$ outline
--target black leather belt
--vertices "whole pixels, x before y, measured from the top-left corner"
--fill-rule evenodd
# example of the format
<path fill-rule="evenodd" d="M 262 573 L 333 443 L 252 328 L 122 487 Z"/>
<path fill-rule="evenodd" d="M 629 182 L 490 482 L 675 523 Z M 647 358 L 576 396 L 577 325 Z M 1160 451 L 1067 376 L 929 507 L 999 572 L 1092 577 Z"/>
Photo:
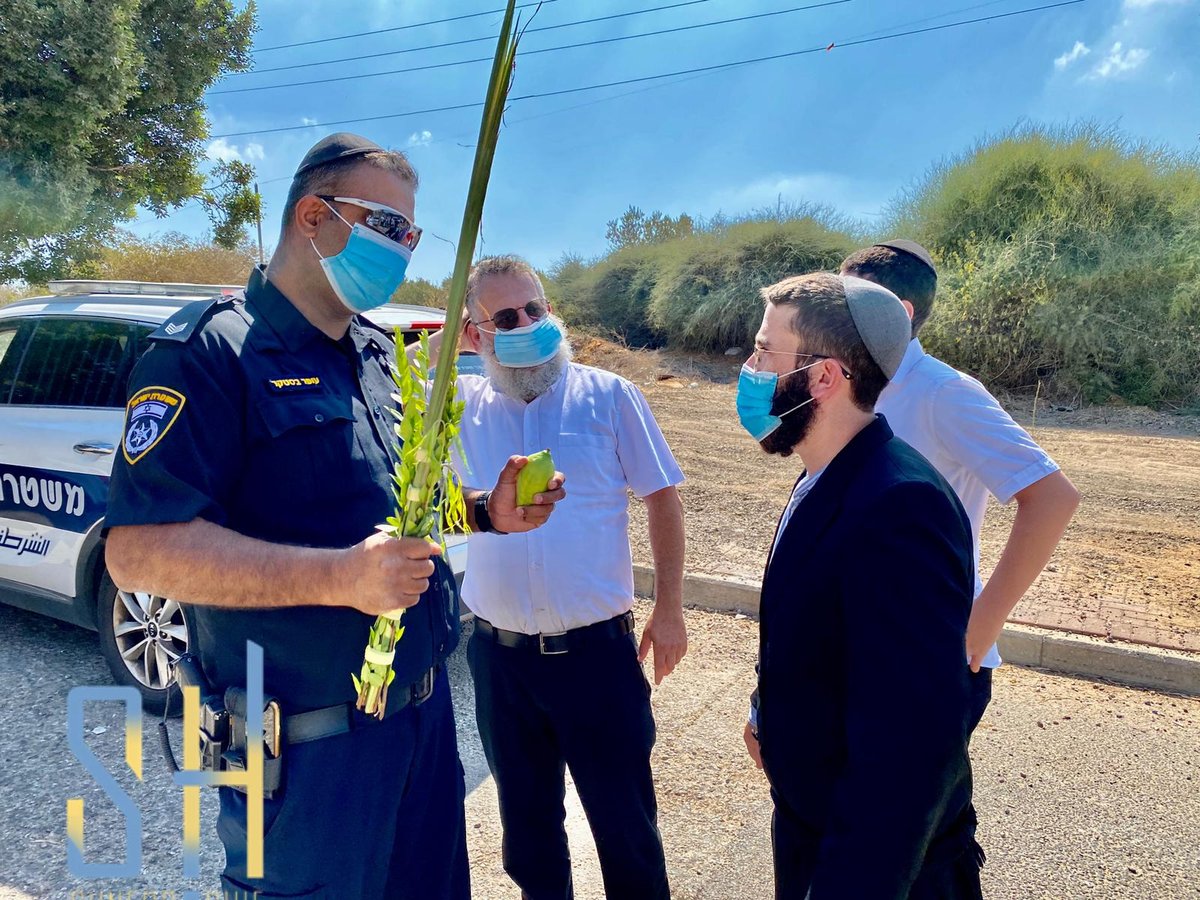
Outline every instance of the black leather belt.
<path fill-rule="evenodd" d="M 487 621 L 477 616 L 475 620 L 475 633 L 507 648 L 525 650 L 543 655 L 560 655 L 597 643 L 623 637 L 634 630 L 634 619 L 631 611 L 612 619 L 558 633 L 527 634 L 498 628 Z"/>
<path fill-rule="evenodd" d="M 356 709 L 354 703 L 348 702 L 284 717 L 283 736 L 286 744 L 299 744 L 345 733 L 354 730 L 363 717 Z M 438 665 L 428 670 L 420 681 L 406 687 L 389 686 L 384 718 L 388 718 L 411 705 L 419 705 L 427 700 L 431 694 L 442 666 Z"/>

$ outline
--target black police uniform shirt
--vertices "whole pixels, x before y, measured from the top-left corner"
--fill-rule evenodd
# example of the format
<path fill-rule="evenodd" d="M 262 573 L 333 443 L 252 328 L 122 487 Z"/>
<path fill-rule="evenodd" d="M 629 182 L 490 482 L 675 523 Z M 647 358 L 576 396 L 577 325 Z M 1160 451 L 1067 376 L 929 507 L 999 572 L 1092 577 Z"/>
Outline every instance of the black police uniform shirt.
<path fill-rule="evenodd" d="M 152 345 L 133 371 L 123 439 L 112 477 L 106 527 L 187 522 L 199 517 L 255 539 L 296 546 L 344 549 L 365 539 L 392 514 L 393 419 L 387 409 L 395 389 L 390 374 L 392 338 L 358 316 L 340 342 L 315 329 L 258 268 L 251 276 L 245 299 L 190 303 L 152 335 Z M 191 606 L 188 610 L 203 671 L 215 689 L 246 684 L 246 640 L 264 647 L 264 688 L 291 713 L 351 701 L 355 696 L 350 673 L 359 673 L 373 617 L 347 607 L 302 606 L 252 610 Z M 452 652 L 458 641 L 458 593 L 450 568 L 439 559 L 430 589 L 406 615 L 394 663 L 396 686 L 418 682 L 426 670 Z"/>

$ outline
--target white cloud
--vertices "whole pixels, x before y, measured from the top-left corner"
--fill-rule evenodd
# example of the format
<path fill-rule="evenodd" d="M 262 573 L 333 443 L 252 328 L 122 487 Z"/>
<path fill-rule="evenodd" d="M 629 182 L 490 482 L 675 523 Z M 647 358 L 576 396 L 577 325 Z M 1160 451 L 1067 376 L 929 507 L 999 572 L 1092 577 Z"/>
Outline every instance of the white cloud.
<path fill-rule="evenodd" d="M 431 143 L 433 135 L 430 130 L 424 130 L 410 134 L 406 145 L 410 148 L 427 146 Z"/>
<path fill-rule="evenodd" d="M 227 162 L 240 159 L 241 155 L 235 146 L 231 145 L 223 138 L 219 138 L 210 143 L 206 150 L 207 156 L 211 159 L 223 162 Z"/>
<path fill-rule="evenodd" d="M 1058 57 L 1054 61 L 1055 68 L 1061 71 L 1084 56 L 1088 55 L 1092 51 L 1081 41 L 1076 41 L 1072 49 Z"/>
<path fill-rule="evenodd" d="M 318 119 L 312 118 L 306 116 L 301 118 L 301 123 L 306 126 L 314 126 L 318 124 Z"/>
<path fill-rule="evenodd" d="M 263 145 L 252 142 L 240 149 L 223 138 L 218 138 L 210 143 L 206 149 L 206 154 L 209 159 L 221 162 L 239 161 L 254 162 L 262 162 L 265 158 L 265 153 Z"/>
<path fill-rule="evenodd" d="M 1091 71 L 1087 77 L 1091 80 L 1101 80 L 1127 74 L 1139 68 L 1150 57 L 1150 51 L 1143 48 L 1130 48 L 1124 51 L 1122 42 L 1118 41 L 1113 44 L 1111 49 Z"/>

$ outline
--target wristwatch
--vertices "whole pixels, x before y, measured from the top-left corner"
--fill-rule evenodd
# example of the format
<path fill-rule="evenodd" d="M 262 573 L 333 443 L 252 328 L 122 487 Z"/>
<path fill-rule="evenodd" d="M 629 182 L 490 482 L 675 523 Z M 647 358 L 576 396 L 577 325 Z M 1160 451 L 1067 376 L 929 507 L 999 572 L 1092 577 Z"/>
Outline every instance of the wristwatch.
<path fill-rule="evenodd" d="M 474 518 L 477 531 L 500 535 L 508 534 L 494 527 L 488 508 L 488 504 L 492 491 L 482 491 L 474 500 Z"/>

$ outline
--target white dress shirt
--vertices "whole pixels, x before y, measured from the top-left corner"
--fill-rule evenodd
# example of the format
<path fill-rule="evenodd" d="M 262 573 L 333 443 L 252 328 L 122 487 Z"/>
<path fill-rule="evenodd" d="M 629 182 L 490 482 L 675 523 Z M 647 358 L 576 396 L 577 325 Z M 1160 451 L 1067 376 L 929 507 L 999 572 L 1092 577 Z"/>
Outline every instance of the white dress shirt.
<path fill-rule="evenodd" d="M 980 382 L 925 353 L 918 340 L 912 339 L 897 374 L 884 389 L 876 404 L 876 411 L 884 415 L 894 433 L 926 457 L 955 490 L 969 518 L 973 534 L 975 571 L 975 597 L 983 590 L 979 572 L 980 535 L 989 493 L 1005 505 L 1019 492 L 1059 469 L 1058 465 L 1004 409 Z M 981 664 L 993 669 L 1002 662 L 994 645 Z"/>
<path fill-rule="evenodd" d="M 640 498 L 683 481 L 683 476 L 640 390 L 614 373 L 571 363 L 552 389 L 528 404 L 496 392 L 486 376 L 461 376 L 458 381 L 458 397 L 466 403 L 462 424 L 463 456 L 455 452 L 453 463 L 464 483 L 477 484 L 495 475 L 511 455 L 550 450 L 557 468 L 566 476 L 567 496 L 543 526 L 526 534 L 500 535 L 472 533 L 469 539 L 469 561 L 463 587 L 463 599 L 473 612 L 500 628 L 530 634 L 560 632 L 606 620 L 629 611 L 633 600 L 632 560 L 628 536 L 628 489 Z"/>

